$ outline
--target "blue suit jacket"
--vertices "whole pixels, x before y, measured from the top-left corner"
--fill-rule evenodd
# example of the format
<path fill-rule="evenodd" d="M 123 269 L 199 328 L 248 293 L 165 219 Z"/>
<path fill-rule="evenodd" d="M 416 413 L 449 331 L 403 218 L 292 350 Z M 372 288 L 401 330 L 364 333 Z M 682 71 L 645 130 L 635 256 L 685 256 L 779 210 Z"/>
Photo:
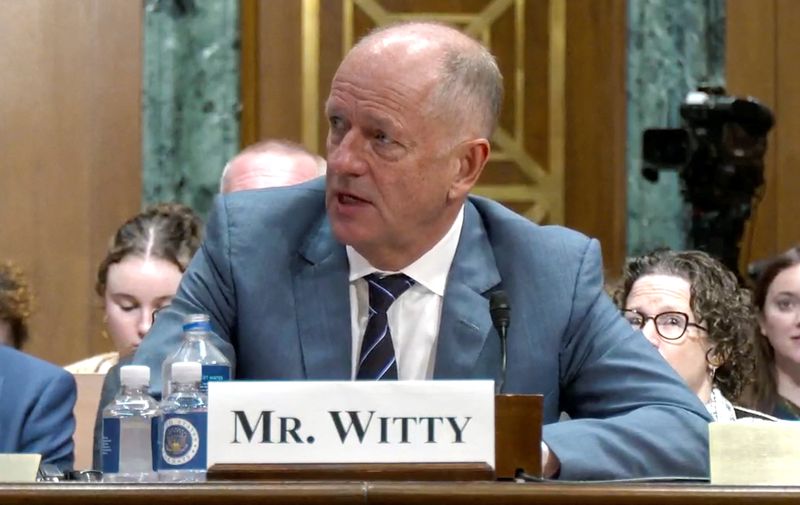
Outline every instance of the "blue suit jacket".
<path fill-rule="evenodd" d="M 701 403 L 651 345 L 625 322 L 604 292 L 598 242 L 563 227 L 538 226 L 494 202 L 471 196 L 466 204 L 463 229 L 447 283 L 438 338 L 434 376 L 438 379 L 499 378 L 500 344 L 489 314 L 488 292 L 502 287 L 508 294 L 512 313 L 508 336 L 508 366 L 504 392 L 544 394 L 544 438 L 562 462 L 561 477 L 570 479 L 676 475 L 706 476 L 708 472 L 707 439 L 708 415 Z M 324 209 L 324 182 L 317 180 L 300 186 L 238 193 L 218 199 L 202 247 L 187 270 L 172 306 L 160 314 L 133 361 L 151 366 L 157 392 L 160 362 L 180 344 L 182 315 L 197 312 L 209 313 L 217 337 L 215 344 L 237 362 L 237 378 L 297 380 L 349 380 L 351 376 L 351 333 L 348 286 L 349 267 L 345 249 L 333 236 Z M 562 410 L 576 420 L 556 424 Z"/>
<path fill-rule="evenodd" d="M 77 393 L 75 381 L 71 374 L 56 366 L 8 347 L 0 345 L 0 453 L 40 453 L 44 462 L 57 464 L 63 469 L 71 469 L 74 461 L 73 435 L 75 428 L 73 413 Z"/>

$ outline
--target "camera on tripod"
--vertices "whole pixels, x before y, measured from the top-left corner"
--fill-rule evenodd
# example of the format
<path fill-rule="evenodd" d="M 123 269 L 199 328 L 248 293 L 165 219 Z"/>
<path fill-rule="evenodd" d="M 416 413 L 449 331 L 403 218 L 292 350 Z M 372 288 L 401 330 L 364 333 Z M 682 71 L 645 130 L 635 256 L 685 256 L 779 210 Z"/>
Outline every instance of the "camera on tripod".
<path fill-rule="evenodd" d="M 643 156 L 642 176 L 652 182 L 657 182 L 661 170 L 677 170 L 681 180 L 683 197 L 692 207 L 690 238 L 691 246 L 717 256 L 734 272 L 738 272 L 739 245 L 746 221 L 751 215 L 754 198 L 759 194 L 764 182 L 764 157 L 767 146 L 767 134 L 774 124 L 772 112 L 755 99 L 726 96 L 723 87 L 701 87 L 696 91 L 690 92 L 679 108 L 684 122 L 684 128 L 645 130 L 643 137 Z"/>

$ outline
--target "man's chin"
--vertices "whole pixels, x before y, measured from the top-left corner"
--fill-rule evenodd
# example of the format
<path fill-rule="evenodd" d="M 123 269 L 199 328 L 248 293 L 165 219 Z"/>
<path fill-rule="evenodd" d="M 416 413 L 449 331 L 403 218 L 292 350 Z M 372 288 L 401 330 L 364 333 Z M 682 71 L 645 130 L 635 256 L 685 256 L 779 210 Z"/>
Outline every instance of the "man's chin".
<path fill-rule="evenodd" d="M 331 227 L 333 234 L 337 241 L 344 245 L 353 245 L 358 242 L 356 233 L 352 230 L 352 226 L 340 222 L 335 218 L 331 217 Z"/>
<path fill-rule="evenodd" d="M 362 226 L 348 220 L 338 219 L 333 216 L 330 216 L 331 227 L 333 235 L 337 241 L 344 245 L 348 245 L 353 247 L 358 250 L 369 242 L 369 238 Z"/>

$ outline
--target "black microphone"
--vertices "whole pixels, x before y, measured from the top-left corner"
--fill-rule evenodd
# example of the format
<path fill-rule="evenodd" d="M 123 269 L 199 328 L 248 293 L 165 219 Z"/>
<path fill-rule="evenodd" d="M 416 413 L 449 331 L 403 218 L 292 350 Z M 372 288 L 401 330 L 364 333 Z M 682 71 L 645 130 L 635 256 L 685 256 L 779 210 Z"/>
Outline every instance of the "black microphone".
<path fill-rule="evenodd" d="M 501 375 L 500 380 L 496 388 L 497 393 L 501 392 L 505 382 L 507 365 L 507 331 L 510 321 L 510 307 L 507 294 L 502 290 L 496 290 L 491 293 L 489 302 L 491 319 L 496 330 L 500 338 L 501 348 Z"/>

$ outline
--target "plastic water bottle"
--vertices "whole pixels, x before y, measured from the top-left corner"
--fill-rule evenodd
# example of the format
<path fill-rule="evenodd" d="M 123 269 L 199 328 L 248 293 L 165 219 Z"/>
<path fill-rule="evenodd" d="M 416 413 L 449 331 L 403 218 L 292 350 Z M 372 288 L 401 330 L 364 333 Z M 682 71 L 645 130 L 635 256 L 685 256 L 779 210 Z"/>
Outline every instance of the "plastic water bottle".
<path fill-rule="evenodd" d="M 152 449 L 157 446 L 159 405 L 149 394 L 150 369 L 146 366 L 131 366 L 120 368 L 121 389 L 112 402 L 103 409 L 102 434 L 102 460 L 103 480 L 107 482 L 148 482 L 157 480 L 154 462 L 157 451 Z"/>
<path fill-rule="evenodd" d="M 205 314 L 190 314 L 185 317 L 183 327 L 183 342 L 176 352 L 164 361 L 162 367 L 162 399 L 169 396 L 171 384 L 171 367 L 173 363 L 182 362 L 197 362 L 202 364 L 201 392 L 207 393 L 207 382 L 212 381 L 230 380 L 232 376 L 232 369 L 230 361 L 221 351 L 208 340 L 208 336 L 212 333 L 209 316 Z"/>
<path fill-rule="evenodd" d="M 207 430 L 207 396 L 200 391 L 201 371 L 201 364 L 196 362 L 177 362 L 171 366 L 172 375 L 171 394 L 161 402 L 162 416 L 160 426 L 160 455 L 158 467 L 160 481 L 204 481 L 206 474 Z"/>

